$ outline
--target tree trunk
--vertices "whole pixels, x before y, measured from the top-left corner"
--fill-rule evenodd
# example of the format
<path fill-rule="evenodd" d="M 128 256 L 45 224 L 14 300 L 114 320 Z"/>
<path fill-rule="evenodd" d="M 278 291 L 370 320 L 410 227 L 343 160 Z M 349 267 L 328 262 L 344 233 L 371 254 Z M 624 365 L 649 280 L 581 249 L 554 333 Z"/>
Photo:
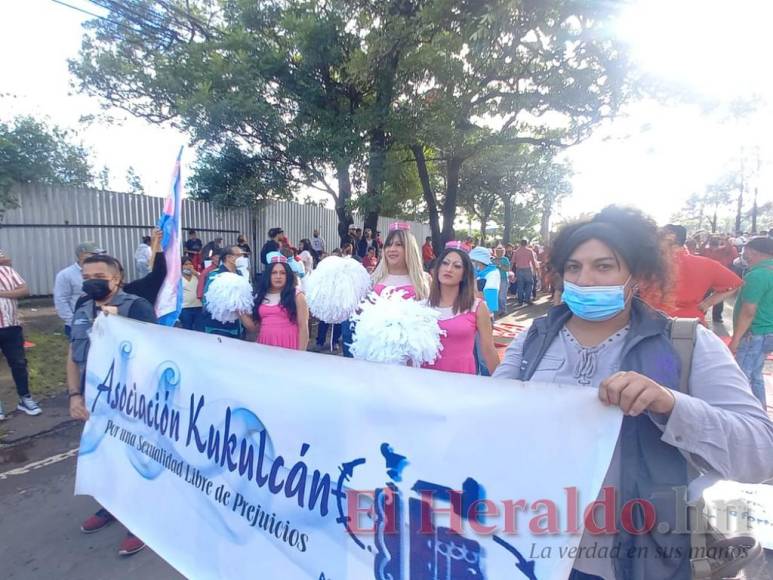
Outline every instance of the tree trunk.
<path fill-rule="evenodd" d="M 758 192 L 758 188 L 755 184 L 753 203 L 751 217 L 751 233 L 756 235 L 757 231 L 757 219 L 758 209 L 757 200 Z"/>
<path fill-rule="evenodd" d="M 552 200 L 549 194 L 546 193 L 545 200 L 543 206 L 543 212 L 541 220 L 541 241 L 543 246 L 548 246 L 550 242 L 550 220 L 552 213 Z"/>
<path fill-rule="evenodd" d="M 712 233 L 716 233 L 717 225 L 717 211 L 716 207 L 715 207 L 712 219 L 710 224 L 711 226 L 711 231 Z"/>
<path fill-rule="evenodd" d="M 385 175 L 386 156 L 388 147 L 387 124 L 390 117 L 398 66 L 400 59 L 400 51 L 398 46 L 394 45 L 385 57 L 377 78 L 375 102 L 375 123 L 369 131 L 369 160 L 367 178 L 367 189 L 365 197 L 365 219 L 364 228 L 370 228 L 374 233 L 377 229 Z"/>
<path fill-rule="evenodd" d="M 512 198 L 509 194 L 503 197 L 504 211 L 504 223 L 503 242 L 505 245 L 511 243 L 513 221 L 512 202 Z"/>
<path fill-rule="evenodd" d="M 742 234 L 741 224 L 742 217 L 743 199 L 743 193 L 744 189 L 742 184 L 738 194 L 737 207 L 737 211 L 735 221 L 735 229 L 736 235 Z"/>
<path fill-rule="evenodd" d="M 443 225 L 441 237 L 441 242 L 443 245 L 454 238 L 454 223 L 456 215 L 460 172 L 462 161 L 460 158 L 452 157 L 446 161 L 446 193 L 442 211 L 443 219 Z"/>
<path fill-rule="evenodd" d="M 348 241 L 348 230 L 353 221 L 350 202 L 352 193 L 351 183 L 349 169 L 349 162 L 336 164 L 336 173 L 338 184 L 338 198 L 336 202 L 335 210 L 338 218 L 338 233 L 340 240 L 339 247 L 345 240 Z"/>
<path fill-rule="evenodd" d="M 435 193 L 432 189 L 429 177 L 423 145 L 418 144 L 413 144 L 410 148 L 414 156 L 425 202 L 427 207 L 432 238 L 432 243 L 435 255 L 439 255 L 443 248 L 441 241 L 441 233 L 439 215 L 437 200 Z"/>

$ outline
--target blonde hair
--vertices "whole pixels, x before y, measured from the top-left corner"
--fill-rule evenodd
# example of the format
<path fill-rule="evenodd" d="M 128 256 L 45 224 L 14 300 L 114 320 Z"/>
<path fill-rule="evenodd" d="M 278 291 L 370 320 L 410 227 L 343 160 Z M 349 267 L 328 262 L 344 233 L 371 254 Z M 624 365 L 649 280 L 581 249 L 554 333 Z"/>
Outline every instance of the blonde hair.
<path fill-rule="evenodd" d="M 410 280 L 415 290 L 416 298 L 423 301 L 429 297 L 429 286 L 423 268 L 419 246 L 415 238 L 411 232 L 406 230 L 393 230 L 387 236 L 384 245 L 381 258 L 371 277 L 372 281 L 374 285 L 381 283 L 389 274 L 387 261 L 384 255 L 387 247 L 391 245 L 394 239 L 398 238 L 405 250 L 405 260 Z"/>

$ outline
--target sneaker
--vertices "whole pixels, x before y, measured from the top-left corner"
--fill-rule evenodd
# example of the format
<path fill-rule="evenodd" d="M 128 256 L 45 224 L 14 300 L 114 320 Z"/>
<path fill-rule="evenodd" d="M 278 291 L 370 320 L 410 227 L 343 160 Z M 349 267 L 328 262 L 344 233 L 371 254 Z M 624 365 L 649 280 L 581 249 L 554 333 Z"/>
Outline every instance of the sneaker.
<path fill-rule="evenodd" d="M 1 400 L 0 402 L 0 421 L 6 420 L 4 419 L 6 418 L 5 416 Z"/>
<path fill-rule="evenodd" d="M 17 406 L 17 410 L 26 413 L 27 415 L 34 416 L 41 414 L 42 411 L 38 403 L 33 400 L 28 394 L 27 396 L 21 397 Z"/>
<path fill-rule="evenodd" d="M 82 523 L 81 527 L 81 531 L 86 534 L 94 533 L 104 528 L 116 520 L 108 511 L 102 508 Z"/>
<path fill-rule="evenodd" d="M 119 546 L 118 554 L 121 556 L 129 556 L 135 554 L 145 548 L 145 544 L 138 538 L 129 532 Z"/>

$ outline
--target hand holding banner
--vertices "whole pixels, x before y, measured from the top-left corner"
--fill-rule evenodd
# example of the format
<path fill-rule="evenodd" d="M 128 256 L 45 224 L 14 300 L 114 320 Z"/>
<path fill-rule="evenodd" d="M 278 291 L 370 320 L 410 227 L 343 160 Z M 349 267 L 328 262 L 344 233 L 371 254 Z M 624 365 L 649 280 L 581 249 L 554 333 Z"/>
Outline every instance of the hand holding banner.
<path fill-rule="evenodd" d="M 500 380 L 321 356 L 145 324 L 114 316 L 100 317 L 94 325 L 85 392 L 91 418 L 84 428 L 75 493 L 92 495 L 180 572 L 191 578 L 376 579 L 502 578 L 565 579 L 573 563 L 564 553 L 579 544 L 582 531 L 582 508 L 596 499 L 612 456 L 621 420 L 620 410 L 601 406 L 593 389 Z M 189 354 L 207 352 L 207 360 Z"/>

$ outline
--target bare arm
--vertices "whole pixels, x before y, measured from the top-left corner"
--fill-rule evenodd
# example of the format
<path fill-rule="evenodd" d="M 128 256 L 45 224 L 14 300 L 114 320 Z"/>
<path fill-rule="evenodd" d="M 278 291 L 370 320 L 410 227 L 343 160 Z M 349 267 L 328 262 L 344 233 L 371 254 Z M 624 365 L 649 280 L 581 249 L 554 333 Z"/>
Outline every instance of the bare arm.
<path fill-rule="evenodd" d="M 81 392 L 80 380 L 81 381 L 80 371 L 77 365 L 72 359 L 72 347 L 70 346 L 67 357 L 66 370 L 69 399 L 69 410 L 72 418 L 84 421 L 88 420 L 89 414 L 85 406 L 85 402 Z"/>
<path fill-rule="evenodd" d="M 298 339 L 298 349 L 304 351 L 307 349 L 309 340 L 309 313 L 308 306 L 303 293 L 298 293 L 296 296 L 296 310 L 298 330 L 299 334 Z"/>
<path fill-rule="evenodd" d="M 490 313 L 485 303 L 481 303 L 478 308 L 476 314 L 476 321 L 477 327 L 480 337 L 480 350 L 489 373 L 492 374 L 500 362 L 493 340 L 493 328 Z"/>
<path fill-rule="evenodd" d="M 241 323 L 245 327 L 246 331 L 251 333 L 256 331 L 256 326 L 254 321 L 249 313 L 244 313 L 239 315 Z"/>
<path fill-rule="evenodd" d="M 732 289 L 725 292 L 715 292 L 701 302 L 698 306 L 699 309 L 704 312 L 716 305 L 733 296 L 737 291 L 737 289 Z"/>
<path fill-rule="evenodd" d="M 29 296 L 29 290 L 27 284 L 23 284 L 12 290 L 6 291 L 0 291 L 0 298 L 13 299 L 21 298 Z"/>
<path fill-rule="evenodd" d="M 752 303 L 744 303 L 741 308 L 741 310 L 734 324 L 733 333 L 733 337 L 729 345 L 730 350 L 735 353 L 744 335 L 749 331 L 757 312 L 757 305 Z"/>

